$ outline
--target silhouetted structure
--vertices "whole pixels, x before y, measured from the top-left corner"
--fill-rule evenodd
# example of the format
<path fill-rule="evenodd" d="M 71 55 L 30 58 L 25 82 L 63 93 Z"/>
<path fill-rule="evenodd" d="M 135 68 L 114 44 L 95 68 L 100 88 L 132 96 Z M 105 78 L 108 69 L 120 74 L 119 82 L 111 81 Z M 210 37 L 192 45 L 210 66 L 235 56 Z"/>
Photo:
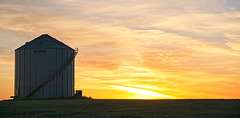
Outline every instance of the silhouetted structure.
<path fill-rule="evenodd" d="M 76 93 L 75 98 L 82 98 L 82 90 L 76 90 Z"/>
<path fill-rule="evenodd" d="M 39 98 L 66 98 L 74 96 L 74 60 L 77 53 L 77 49 L 75 50 L 61 42 L 52 37 L 47 34 L 44 34 L 40 36 L 20 47 L 15 50 L 15 94 L 14 98 L 24 99 L 28 98 L 32 99 Z"/>

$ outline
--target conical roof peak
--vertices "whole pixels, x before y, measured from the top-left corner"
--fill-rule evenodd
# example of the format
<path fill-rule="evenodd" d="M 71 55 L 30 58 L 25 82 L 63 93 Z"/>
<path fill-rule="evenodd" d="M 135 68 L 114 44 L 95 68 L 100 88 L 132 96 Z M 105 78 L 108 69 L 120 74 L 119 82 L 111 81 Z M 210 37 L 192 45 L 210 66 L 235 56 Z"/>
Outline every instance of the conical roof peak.
<path fill-rule="evenodd" d="M 25 44 L 15 50 L 28 49 L 72 49 L 72 48 L 61 42 L 47 34 L 42 34 L 42 35 L 29 42 L 26 42 Z"/>

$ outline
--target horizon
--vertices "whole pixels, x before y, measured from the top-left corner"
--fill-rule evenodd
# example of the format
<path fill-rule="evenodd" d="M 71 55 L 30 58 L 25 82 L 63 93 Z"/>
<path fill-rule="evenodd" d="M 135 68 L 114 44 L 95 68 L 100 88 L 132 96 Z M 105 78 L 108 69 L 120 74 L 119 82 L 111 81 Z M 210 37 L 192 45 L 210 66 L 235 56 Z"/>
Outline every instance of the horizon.
<path fill-rule="evenodd" d="M 38 101 L 39 100 L 129 100 L 136 101 L 134 100 L 139 101 L 156 101 L 161 100 L 159 101 L 163 100 L 161 101 L 168 100 L 174 100 L 172 101 L 177 100 L 240 100 L 240 99 L 226 99 L 222 98 L 216 99 L 206 99 L 202 98 L 204 99 L 200 99 L 194 98 L 196 99 L 192 98 L 194 99 L 180 99 L 182 98 L 178 99 L 170 99 L 172 98 L 168 99 L 167 98 L 163 99 L 110 99 L 112 98 L 107 99 L 95 98 L 97 99 L 93 98 L 34 98 L 32 99 L 18 99 L 16 100 L 15 98 L 16 101 L 23 101 L 34 100 Z M 13 101 L 14 99 L 10 99 L 12 98 L 8 99 L 4 99 L 0 100 L 0 102 L 3 101 Z M 82 97 L 86 97 L 88 96 L 84 96 Z M 91 97 L 90 95 L 89 97 Z"/>
<path fill-rule="evenodd" d="M 48 34 L 72 48 L 78 48 L 78 54 L 75 59 L 75 90 L 82 90 L 84 96 L 90 96 L 96 99 L 143 99 L 147 100 L 168 99 L 240 99 L 240 79 L 240 5 L 240 1 L 236 0 L 207 0 L 197 1 L 185 0 L 181 1 L 171 0 L 158 0 L 118 1 L 111 0 L 93 1 L 92 0 L 82 1 L 73 0 L 69 1 L 64 0 L 42 1 L 24 1 L 19 2 L 15 0 L 11 1 L 2 0 L 0 4 L 0 69 L 0 100 L 8 99 L 14 95 L 14 50 L 43 34 Z"/>

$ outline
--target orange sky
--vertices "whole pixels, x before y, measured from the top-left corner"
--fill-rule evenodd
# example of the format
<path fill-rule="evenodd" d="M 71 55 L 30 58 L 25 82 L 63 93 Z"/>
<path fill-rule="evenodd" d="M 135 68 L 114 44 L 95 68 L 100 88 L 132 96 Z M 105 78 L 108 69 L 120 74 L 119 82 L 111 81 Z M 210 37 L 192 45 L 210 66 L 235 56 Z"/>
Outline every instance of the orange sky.
<path fill-rule="evenodd" d="M 125 1 L 105 0 L 97 1 L 87 0 L 83 1 L 71 0 L 56 0 L 48 1 L 44 0 L 28 1 L 2 0 L 0 4 L 0 100 L 7 99 L 13 94 L 14 76 L 14 49 L 43 34 L 47 33 L 73 48 L 78 47 L 79 51 L 75 61 L 75 90 L 83 90 L 83 95 L 90 96 L 94 98 L 115 99 L 167 99 L 171 98 L 175 99 L 194 98 L 240 98 L 240 17 L 240 13 L 239 0 L 203 0 L 199 1 L 187 0 L 139 0 Z"/>

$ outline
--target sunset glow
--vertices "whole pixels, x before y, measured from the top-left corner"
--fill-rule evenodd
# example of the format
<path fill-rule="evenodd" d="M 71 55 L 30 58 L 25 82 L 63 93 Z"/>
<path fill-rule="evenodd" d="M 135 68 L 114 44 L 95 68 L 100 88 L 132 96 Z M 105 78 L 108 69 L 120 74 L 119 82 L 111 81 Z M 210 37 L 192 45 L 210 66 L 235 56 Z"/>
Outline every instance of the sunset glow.
<path fill-rule="evenodd" d="M 193 0 L 138 0 L 129 1 L 103 0 L 99 1 L 87 0 L 82 1 L 74 0 L 69 1 L 63 0 L 53 0 L 49 1 L 43 0 L 32 1 L 2 0 L 0 4 L 0 100 L 7 99 L 13 94 L 14 78 L 14 50 L 27 42 L 41 35 L 47 33 L 73 48 L 78 48 L 79 51 L 75 61 L 75 90 L 83 90 L 83 95 L 98 99 L 203 99 L 240 99 L 240 9 L 240 0 L 203 0 L 199 1 Z"/>
<path fill-rule="evenodd" d="M 121 86 L 112 86 L 123 90 L 125 90 L 135 93 L 139 94 L 140 95 L 132 98 L 135 99 L 159 99 L 163 98 L 161 99 L 166 98 L 164 99 L 169 98 L 167 99 L 171 98 L 175 98 L 171 96 L 170 96 L 157 93 L 152 91 L 141 89 L 134 88 Z"/>

